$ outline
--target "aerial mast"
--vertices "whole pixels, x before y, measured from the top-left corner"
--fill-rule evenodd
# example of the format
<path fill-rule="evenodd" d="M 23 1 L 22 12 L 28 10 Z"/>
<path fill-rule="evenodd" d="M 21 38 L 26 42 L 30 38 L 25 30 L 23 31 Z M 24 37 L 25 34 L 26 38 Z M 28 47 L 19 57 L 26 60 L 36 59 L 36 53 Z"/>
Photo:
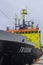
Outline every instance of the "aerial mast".
<path fill-rule="evenodd" d="M 22 15 L 23 24 L 23 28 L 25 28 L 25 15 L 27 15 L 27 9 L 22 9 L 21 13 Z"/>
<path fill-rule="evenodd" d="M 15 31 L 17 26 L 17 22 L 18 18 L 16 13 L 15 16 Z"/>

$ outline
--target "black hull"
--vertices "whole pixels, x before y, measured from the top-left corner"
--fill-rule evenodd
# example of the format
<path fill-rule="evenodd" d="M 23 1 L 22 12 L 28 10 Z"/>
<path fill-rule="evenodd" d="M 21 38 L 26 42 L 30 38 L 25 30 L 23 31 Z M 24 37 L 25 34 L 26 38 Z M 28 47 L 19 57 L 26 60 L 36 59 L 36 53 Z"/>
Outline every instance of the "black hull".
<path fill-rule="evenodd" d="M 33 58 L 33 53 L 32 55 L 31 51 L 25 52 L 19 52 L 22 46 L 23 47 L 32 48 L 33 50 L 33 46 L 26 44 L 22 43 L 24 44 L 16 42 L 5 41 L 1 41 L 0 39 L 0 65 L 13 65 L 17 64 L 17 65 L 21 63 L 22 64 L 28 63 L 32 62 Z M 31 60 L 30 61 L 30 59 L 31 59 Z"/>
<path fill-rule="evenodd" d="M 40 53 L 39 52 L 40 52 L 40 50 L 38 50 L 39 55 L 36 52 L 34 52 L 35 50 L 33 43 L 32 43 L 26 40 L 26 38 L 18 34 L 12 34 L 12 33 L 9 33 L 5 31 L 2 31 L 0 30 L 0 65 L 24 65 L 24 64 L 31 64 L 33 62 L 33 59 L 38 58 L 38 56 L 40 56 Z M 36 51 L 37 51 L 37 48 Z M 37 56 L 36 56 L 37 55 Z"/>
<path fill-rule="evenodd" d="M 2 41 L 0 40 L 0 65 L 20 65 L 21 64 L 21 65 L 24 65 L 24 64 L 32 64 L 34 58 L 37 58 L 35 57 L 34 53 L 32 53 L 32 50 L 34 50 L 34 47 L 32 45 L 26 44 L 25 43 L 11 42 L 11 41 Z M 23 48 L 28 48 L 29 49 L 31 48 L 31 51 L 30 50 L 26 52 L 23 52 L 22 50 L 23 50 Z M 21 48 L 22 47 L 22 49 Z M 21 51 L 20 50 L 21 49 Z M 26 50 L 26 49 L 25 50 Z M 22 51 L 22 52 L 21 51 Z"/>

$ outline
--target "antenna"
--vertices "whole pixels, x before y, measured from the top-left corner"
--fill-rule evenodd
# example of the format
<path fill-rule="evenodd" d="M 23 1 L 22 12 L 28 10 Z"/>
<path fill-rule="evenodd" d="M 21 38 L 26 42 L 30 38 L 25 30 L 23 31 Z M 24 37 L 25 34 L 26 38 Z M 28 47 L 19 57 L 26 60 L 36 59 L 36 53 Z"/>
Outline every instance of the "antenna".
<path fill-rule="evenodd" d="M 27 15 L 27 9 L 22 9 L 21 14 L 22 14 L 23 24 L 23 28 L 25 28 L 25 15 Z"/>
<path fill-rule="evenodd" d="M 15 31 L 16 29 L 18 17 L 17 14 L 15 14 Z"/>

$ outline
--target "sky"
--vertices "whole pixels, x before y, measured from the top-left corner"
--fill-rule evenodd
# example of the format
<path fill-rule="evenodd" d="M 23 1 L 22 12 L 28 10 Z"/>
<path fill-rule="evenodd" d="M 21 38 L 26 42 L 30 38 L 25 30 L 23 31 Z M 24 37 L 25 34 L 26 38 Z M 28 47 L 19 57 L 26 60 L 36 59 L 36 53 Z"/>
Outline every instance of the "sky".
<path fill-rule="evenodd" d="M 6 27 L 9 26 L 11 28 L 13 28 L 14 24 L 15 13 L 17 13 L 19 19 L 20 17 L 21 19 L 21 14 L 20 14 L 22 9 L 24 8 L 25 9 L 27 7 L 28 14 L 27 17 L 28 20 L 33 20 L 36 26 L 36 24 L 39 24 L 39 27 L 41 31 L 41 42 L 43 45 L 43 0 L 0 0 L 0 30 L 6 30 Z"/>

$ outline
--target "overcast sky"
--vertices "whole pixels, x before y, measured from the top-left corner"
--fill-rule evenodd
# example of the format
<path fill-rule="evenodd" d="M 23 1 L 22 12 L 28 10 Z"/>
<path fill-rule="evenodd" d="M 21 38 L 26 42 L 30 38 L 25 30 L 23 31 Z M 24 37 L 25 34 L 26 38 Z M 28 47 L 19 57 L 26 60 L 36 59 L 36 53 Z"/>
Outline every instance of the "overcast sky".
<path fill-rule="evenodd" d="M 43 43 L 43 0 L 0 0 L 0 29 L 2 30 L 6 30 L 6 27 L 9 26 L 12 28 L 14 25 L 14 21 L 15 13 L 17 13 L 19 19 L 21 17 L 20 14 L 20 12 L 22 9 L 27 7 L 28 13 L 27 19 L 29 20 L 33 20 L 35 23 L 36 25 L 38 22 L 41 32 L 42 36 L 41 34 L 42 38 L 41 36 L 42 39 L 41 40 Z"/>

